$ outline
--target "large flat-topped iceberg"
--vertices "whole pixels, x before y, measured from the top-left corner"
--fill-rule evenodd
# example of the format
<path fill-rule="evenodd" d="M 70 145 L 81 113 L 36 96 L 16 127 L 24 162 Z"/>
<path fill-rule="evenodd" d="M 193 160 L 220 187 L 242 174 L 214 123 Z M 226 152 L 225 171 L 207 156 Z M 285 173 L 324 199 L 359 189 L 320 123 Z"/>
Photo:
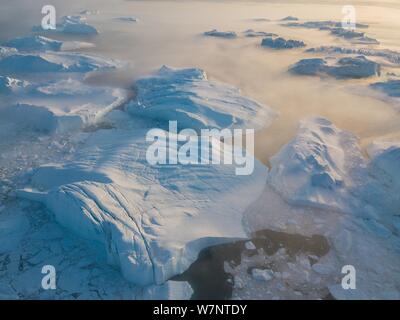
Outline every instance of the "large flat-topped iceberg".
<path fill-rule="evenodd" d="M 38 32 L 53 32 L 70 34 L 91 35 L 99 34 L 96 28 L 90 25 L 85 21 L 86 19 L 78 15 L 74 15 L 72 16 L 64 16 L 61 18 L 61 22 L 56 25 L 56 29 L 54 30 L 51 29 L 45 30 L 40 26 L 33 27 L 33 31 Z"/>
<path fill-rule="evenodd" d="M 205 72 L 200 69 L 174 69 L 164 66 L 153 76 L 143 78 L 136 81 L 136 98 L 127 105 L 127 110 L 134 115 L 153 119 L 166 123 L 170 120 L 176 120 L 180 127 L 196 129 L 205 128 L 249 128 L 258 129 L 268 125 L 275 115 L 271 109 L 241 95 L 237 88 L 209 81 Z"/>
<path fill-rule="evenodd" d="M 330 60 L 318 58 L 304 59 L 300 60 L 288 70 L 292 73 L 302 75 L 321 75 L 326 74 L 338 78 L 363 78 L 378 75 L 380 75 L 380 65 L 373 61 L 369 60 L 363 56 L 358 56 L 356 57 L 346 57 L 334 60 L 330 59 Z"/>
<path fill-rule="evenodd" d="M 160 284 L 189 267 L 203 248 L 235 239 L 247 237 L 242 221 L 242 216 L 247 206 L 259 196 L 265 185 L 267 174 L 267 168 L 256 160 L 254 172 L 247 176 L 236 176 L 234 165 L 150 165 L 146 160 L 146 151 L 149 146 L 145 139 L 146 131 L 118 130 L 100 130 L 91 135 L 76 155 L 74 160 L 63 166 L 49 166 L 40 168 L 34 171 L 31 177 L 31 185 L 36 191 L 28 190 L 20 191 L 19 195 L 26 198 L 41 201 L 53 212 L 57 221 L 63 226 L 91 242 L 99 242 L 107 253 L 110 263 L 119 267 L 127 280 L 139 285 Z M 176 135 L 171 135 L 170 141 L 178 139 Z"/>

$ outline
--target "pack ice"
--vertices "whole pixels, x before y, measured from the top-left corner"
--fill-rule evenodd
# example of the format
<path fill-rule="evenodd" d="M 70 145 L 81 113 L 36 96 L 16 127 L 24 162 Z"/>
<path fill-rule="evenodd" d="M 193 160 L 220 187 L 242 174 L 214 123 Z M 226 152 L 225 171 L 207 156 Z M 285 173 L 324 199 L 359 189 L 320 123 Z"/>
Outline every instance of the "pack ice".
<path fill-rule="evenodd" d="M 254 172 L 248 176 L 235 176 L 235 165 L 150 165 L 146 160 L 146 151 L 149 145 L 145 138 L 147 130 L 137 129 L 98 130 L 88 137 L 71 162 L 63 165 L 50 165 L 38 168 L 30 174 L 30 189 L 19 190 L 19 196 L 45 203 L 60 224 L 89 241 L 99 243 L 107 254 L 110 264 L 118 266 L 126 279 L 141 286 L 162 283 L 187 269 L 203 248 L 235 239 L 247 237 L 242 221 L 244 211 L 260 194 L 266 184 L 267 168 L 256 160 Z M 199 122 L 195 116 L 182 116 L 187 126 L 203 128 L 216 124 L 231 127 L 235 125 L 247 126 L 256 108 L 267 108 L 239 95 L 236 89 L 207 82 L 203 71 L 196 69 L 175 70 L 163 67 L 156 76 L 138 80 L 138 96 L 126 109 L 149 106 L 150 118 L 163 112 L 162 120 L 180 120 L 180 110 L 190 110 L 194 107 L 201 111 L 195 115 L 203 115 L 204 122 Z M 234 116 L 225 116 L 222 110 L 227 113 L 230 107 Z M 179 137 L 172 135 L 171 139 L 176 141 Z"/>

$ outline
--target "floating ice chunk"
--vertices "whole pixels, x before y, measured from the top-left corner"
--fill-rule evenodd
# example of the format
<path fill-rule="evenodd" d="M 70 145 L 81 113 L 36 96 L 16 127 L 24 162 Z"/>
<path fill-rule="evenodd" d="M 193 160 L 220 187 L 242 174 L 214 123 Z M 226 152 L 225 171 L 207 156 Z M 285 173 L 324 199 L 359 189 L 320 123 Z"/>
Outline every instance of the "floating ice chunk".
<path fill-rule="evenodd" d="M 65 16 L 61 18 L 61 23 L 57 24 L 55 30 L 44 30 L 41 26 L 37 26 L 33 27 L 33 32 L 44 32 L 51 33 L 51 32 L 71 34 L 93 35 L 98 34 L 97 29 L 87 23 L 84 18 L 78 15 L 72 16 Z"/>
<path fill-rule="evenodd" d="M 114 19 L 120 21 L 125 22 L 138 22 L 138 19 L 136 17 L 130 16 L 126 16 L 122 17 L 118 17 Z"/>
<path fill-rule="evenodd" d="M 13 94 L 18 93 L 22 91 L 25 91 L 30 86 L 29 82 L 26 81 L 0 75 L 0 94 Z"/>
<path fill-rule="evenodd" d="M 363 78 L 378 75 L 380 75 L 380 65 L 373 61 L 369 60 L 363 56 L 359 56 L 355 57 L 346 57 L 336 60 L 335 63 L 328 64 L 327 60 L 318 58 L 306 59 L 302 59 L 292 66 L 290 67 L 289 71 L 296 74 L 303 75 L 319 75 L 326 74 L 338 78 Z"/>
<path fill-rule="evenodd" d="M 81 15 L 97 15 L 101 12 L 98 10 L 90 10 L 86 9 L 78 13 Z"/>
<path fill-rule="evenodd" d="M 252 275 L 253 279 L 254 279 L 258 281 L 264 281 L 266 282 L 272 279 L 272 274 L 271 270 L 263 269 L 265 270 L 259 269 L 254 268 L 253 270 L 252 268 Z"/>
<path fill-rule="evenodd" d="M 306 52 L 313 53 L 317 53 L 340 54 L 354 54 L 358 55 L 371 56 L 380 57 L 392 63 L 396 64 L 400 64 L 400 54 L 399 52 L 386 49 L 359 48 L 334 46 L 319 46 L 321 47 L 311 48 L 306 50 Z"/>
<path fill-rule="evenodd" d="M 297 21 L 300 20 L 296 17 L 292 16 L 288 16 L 286 17 L 281 19 L 280 21 Z"/>
<path fill-rule="evenodd" d="M 248 250 L 256 250 L 256 246 L 252 243 L 254 242 L 249 241 L 245 243 L 245 248 Z"/>
<path fill-rule="evenodd" d="M 209 81 L 204 71 L 200 69 L 174 69 L 164 66 L 153 76 L 140 79 L 136 82 L 136 89 L 137 93 L 135 99 L 127 105 L 127 109 L 132 115 L 158 120 L 166 123 L 170 120 L 176 120 L 181 127 L 194 129 L 205 128 L 249 128 L 258 129 L 268 124 L 275 114 L 271 109 L 241 95 L 238 89 Z"/>
<path fill-rule="evenodd" d="M 289 40 L 280 37 L 278 38 L 272 39 L 274 38 L 266 38 L 262 40 L 261 45 L 261 46 L 276 49 L 288 49 L 304 47 L 305 45 L 306 44 L 302 41 L 294 40 L 289 39 Z"/>
<path fill-rule="evenodd" d="M 380 82 L 374 83 L 370 85 L 373 89 L 376 89 L 381 91 L 387 94 L 388 96 L 393 97 L 400 97 L 400 80 L 389 80 L 385 82 Z"/>
<path fill-rule="evenodd" d="M 270 184 L 287 200 L 294 203 L 318 206 L 324 208 L 333 208 L 337 210 L 350 212 L 349 205 L 356 204 L 349 193 L 352 182 L 351 176 L 352 168 L 355 164 L 361 168 L 366 167 L 366 162 L 363 157 L 354 136 L 337 128 L 329 121 L 323 118 L 313 118 L 301 121 L 298 133 L 296 137 L 271 158 L 271 169 L 269 177 Z"/>
<path fill-rule="evenodd" d="M 232 31 L 218 31 L 217 29 L 213 29 L 213 30 L 205 32 L 204 33 L 205 36 L 208 36 L 217 37 L 230 39 L 237 38 L 237 36 L 236 32 Z"/>
<path fill-rule="evenodd" d="M 243 32 L 246 37 L 270 37 L 277 36 L 277 34 L 266 32 L 260 31 L 256 31 L 252 29 L 249 29 Z"/>
<path fill-rule="evenodd" d="M 164 283 L 167 279 L 186 270 L 197 257 L 198 253 L 205 247 L 247 237 L 242 221 L 244 212 L 248 205 L 260 195 L 265 185 L 267 168 L 256 160 L 254 173 L 248 176 L 235 176 L 235 165 L 161 165 L 151 166 L 146 160 L 146 152 L 149 146 L 145 138 L 147 131 L 117 130 L 100 130 L 92 134 L 81 149 L 75 155 L 75 159 L 62 167 L 41 167 L 32 174 L 32 186 L 42 192 L 27 190 L 19 191 L 19 196 L 43 202 L 54 214 L 57 221 L 63 226 L 91 242 L 100 243 L 108 255 L 109 262 L 119 267 L 126 279 L 141 286 Z M 173 135 L 170 139 L 178 139 Z"/>

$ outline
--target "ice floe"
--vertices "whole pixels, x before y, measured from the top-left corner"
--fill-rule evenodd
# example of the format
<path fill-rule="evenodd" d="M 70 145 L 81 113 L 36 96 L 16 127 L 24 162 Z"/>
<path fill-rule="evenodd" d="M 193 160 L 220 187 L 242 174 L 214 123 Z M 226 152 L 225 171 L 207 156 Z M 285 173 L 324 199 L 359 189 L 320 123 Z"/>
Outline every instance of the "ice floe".
<path fill-rule="evenodd" d="M 174 69 L 164 66 L 154 75 L 140 79 L 135 83 L 136 95 L 135 99 L 127 105 L 127 111 L 133 115 L 153 119 L 166 123 L 170 119 L 175 119 L 182 128 L 200 129 L 205 128 L 249 128 L 258 129 L 270 123 L 276 114 L 271 109 L 241 95 L 237 88 L 209 81 L 205 72 L 200 69 Z"/>
<path fill-rule="evenodd" d="M 321 75 L 326 74 L 338 78 L 362 78 L 380 75 L 380 65 L 373 61 L 369 60 L 363 56 L 358 56 L 354 57 L 345 57 L 338 59 L 324 59 L 320 58 L 302 59 L 289 68 L 290 72 L 301 75 Z"/>
<path fill-rule="evenodd" d="M 266 38 L 262 40 L 261 45 L 261 46 L 276 49 L 288 49 L 305 47 L 306 46 L 304 42 L 302 41 L 294 40 L 290 40 L 292 39 L 287 40 L 281 37 L 277 37 L 279 38 Z"/>
<path fill-rule="evenodd" d="M 296 17 L 292 16 L 288 16 L 283 18 L 279 21 L 297 21 L 300 20 Z"/>
<path fill-rule="evenodd" d="M 237 38 L 237 36 L 236 32 L 232 31 L 218 31 L 217 29 L 213 29 L 213 30 L 205 32 L 204 33 L 205 36 L 217 37 L 221 38 L 232 39 Z"/>
<path fill-rule="evenodd" d="M 121 17 L 118 17 L 114 19 L 122 22 L 138 22 L 138 18 L 131 16 L 125 16 Z"/>

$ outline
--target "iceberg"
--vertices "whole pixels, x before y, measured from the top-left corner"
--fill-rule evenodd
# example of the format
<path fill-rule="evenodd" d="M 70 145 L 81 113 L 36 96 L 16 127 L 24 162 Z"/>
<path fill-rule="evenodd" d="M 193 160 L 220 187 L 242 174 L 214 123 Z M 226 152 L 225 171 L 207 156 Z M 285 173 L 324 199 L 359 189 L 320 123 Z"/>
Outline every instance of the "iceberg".
<path fill-rule="evenodd" d="M 380 75 L 380 65 L 373 61 L 369 60 L 363 56 L 358 56 L 356 57 L 346 57 L 333 60 L 336 62 L 328 64 L 327 60 L 319 58 L 303 59 L 298 62 L 289 68 L 289 72 L 300 75 L 319 75 L 326 74 L 338 78 L 362 78 Z"/>
<path fill-rule="evenodd" d="M 171 119 L 176 120 L 182 128 L 200 129 L 205 128 L 247 128 L 258 129 L 268 125 L 275 116 L 275 112 L 271 109 L 241 95 L 237 88 L 209 81 L 205 72 L 200 69 L 175 69 L 164 66 L 155 75 L 139 79 L 135 84 L 136 94 L 135 98 L 127 104 L 126 109 L 131 115 L 152 119 L 166 124 Z"/>
<path fill-rule="evenodd" d="M 116 61 L 92 55 L 79 53 L 54 52 L 32 53 L 21 53 L 15 50 L 4 50 L 4 54 L 0 55 L 0 72 L 13 74 L 18 73 L 35 73 L 58 72 L 78 72 L 82 73 L 115 68 L 120 64 Z"/>
<path fill-rule="evenodd" d="M 247 237 L 242 221 L 243 213 L 249 204 L 259 196 L 264 187 L 268 169 L 256 160 L 254 174 L 247 176 L 236 176 L 233 165 L 149 165 L 146 160 L 146 151 L 149 143 L 145 141 L 146 130 L 97 130 L 88 138 L 73 160 L 64 165 L 50 165 L 38 168 L 30 174 L 30 184 L 32 189 L 19 190 L 18 196 L 43 203 L 54 215 L 56 220 L 64 227 L 92 243 L 98 243 L 107 255 L 109 263 L 119 267 L 124 277 L 132 283 L 142 286 L 164 283 L 173 276 L 181 273 L 189 267 L 203 248 L 217 244 Z"/>
<path fill-rule="evenodd" d="M 288 16 L 283 18 L 279 21 L 297 21 L 300 20 L 296 17 L 292 16 Z"/>
<path fill-rule="evenodd" d="M 370 87 L 374 89 L 379 90 L 391 97 L 400 97 L 400 80 L 390 80 L 383 82 L 379 82 L 371 84 Z"/>
<path fill-rule="evenodd" d="M 130 16 L 125 16 L 123 17 L 119 17 L 115 18 L 116 20 L 124 22 L 138 22 L 138 19 L 136 17 Z"/>
<path fill-rule="evenodd" d="M 338 54 L 354 54 L 358 55 L 371 56 L 380 57 L 388 61 L 393 64 L 400 65 L 400 53 L 396 51 L 385 49 L 360 48 L 355 48 L 335 46 L 319 46 L 321 47 L 311 48 L 307 49 L 306 52 L 311 53 L 315 53 Z"/>
<path fill-rule="evenodd" d="M 243 34 L 247 37 L 272 37 L 277 36 L 277 34 L 266 32 L 260 31 L 256 31 L 252 29 L 249 29 L 243 32 Z"/>
<path fill-rule="evenodd" d="M 218 31 L 217 29 L 213 29 L 213 30 L 205 32 L 204 33 L 205 36 L 209 36 L 222 38 L 231 39 L 237 38 L 237 36 L 236 32 L 232 31 Z"/>
<path fill-rule="evenodd" d="M 304 23 L 294 22 L 290 22 L 283 25 L 289 27 L 296 27 L 312 29 L 324 30 L 328 30 L 332 35 L 354 42 L 352 43 L 373 44 L 379 44 L 378 40 L 366 36 L 364 32 L 359 32 L 354 30 L 343 28 L 342 23 L 333 21 L 309 21 Z M 368 25 L 364 24 L 356 23 L 355 26 L 357 29 L 368 28 Z"/>
<path fill-rule="evenodd" d="M 61 19 L 61 23 L 57 24 L 55 30 L 43 30 L 42 26 L 37 26 L 33 27 L 33 32 L 60 33 L 70 34 L 87 35 L 95 35 L 99 33 L 96 28 L 88 24 L 85 20 L 85 18 L 83 18 L 79 15 L 72 15 L 74 16 L 68 15 L 70 16 L 63 16 Z"/>
<path fill-rule="evenodd" d="M 290 40 L 292 39 L 287 40 L 281 37 L 279 37 L 274 39 L 272 38 L 266 38 L 262 40 L 261 45 L 261 46 L 276 49 L 288 49 L 305 47 L 306 46 L 304 42 L 302 41 L 294 40 Z"/>

